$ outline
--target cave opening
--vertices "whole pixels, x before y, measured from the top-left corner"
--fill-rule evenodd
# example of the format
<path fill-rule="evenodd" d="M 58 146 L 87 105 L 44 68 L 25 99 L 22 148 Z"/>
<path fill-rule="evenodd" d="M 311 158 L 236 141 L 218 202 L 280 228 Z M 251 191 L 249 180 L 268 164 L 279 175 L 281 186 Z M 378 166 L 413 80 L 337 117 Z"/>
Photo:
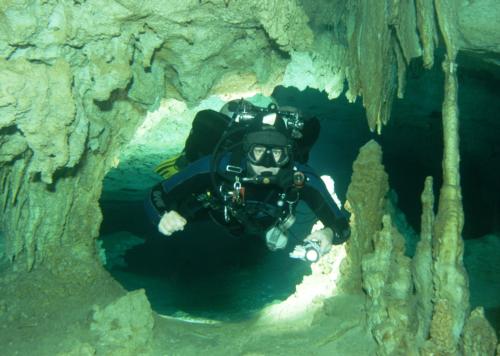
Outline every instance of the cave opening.
<path fill-rule="evenodd" d="M 162 236 L 151 224 L 144 211 L 143 202 L 148 188 L 161 180 L 160 176 L 150 177 L 148 172 L 153 168 L 143 164 L 139 169 L 120 163 L 106 178 L 100 203 L 104 217 L 101 229 L 102 255 L 111 274 L 128 290 L 144 288 L 154 310 L 160 314 L 179 318 L 194 317 L 227 321 L 247 319 L 267 305 L 284 300 L 291 295 L 304 276 L 311 273 L 310 265 L 306 262 L 289 259 L 289 253 L 307 234 L 316 220 L 305 205 L 299 205 L 296 215 L 296 221 L 289 235 L 289 243 L 286 249 L 270 253 L 261 237 L 252 236 L 234 237 L 221 227 L 211 221 L 194 221 L 189 223 L 184 230 L 171 237 Z M 130 184 L 119 191 L 112 191 L 121 170 L 121 176 L 126 176 Z M 159 163 L 158 158 L 153 166 Z M 169 156 L 164 155 L 160 160 Z M 149 186 L 144 181 L 150 182 Z"/>
<path fill-rule="evenodd" d="M 289 254 L 309 233 L 316 219 L 307 206 L 301 203 L 297 208 L 296 221 L 291 230 L 286 250 L 270 252 L 262 240 L 254 236 L 244 236 L 237 238 L 228 234 L 224 229 L 209 221 L 199 221 L 188 223 L 185 229 L 171 237 L 162 236 L 149 221 L 144 211 L 143 202 L 147 189 L 162 179 L 158 176 L 151 178 L 147 172 L 167 156 L 156 157 L 156 161 L 150 168 L 145 164 L 134 167 L 121 163 L 106 176 L 101 203 L 104 219 L 101 228 L 101 239 L 106 255 L 106 266 L 113 276 L 128 290 L 144 288 L 154 310 L 160 314 L 178 317 L 200 318 L 225 321 L 232 321 L 250 318 L 266 306 L 278 301 L 283 301 L 293 294 L 305 276 L 312 272 L 309 263 L 289 258 Z M 376 135 L 369 131 L 361 104 L 351 104 L 343 97 L 330 101 L 326 93 L 311 89 L 301 91 L 292 87 L 276 87 L 272 95 L 280 106 L 294 106 L 301 110 L 305 117 L 317 117 L 322 125 L 320 135 L 310 154 L 309 163 L 319 175 L 330 175 L 335 183 L 335 191 L 341 201 L 345 201 L 353 163 L 360 147 Z M 118 176 L 125 177 L 131 182 L 119 192 L 113 191 Z"/>

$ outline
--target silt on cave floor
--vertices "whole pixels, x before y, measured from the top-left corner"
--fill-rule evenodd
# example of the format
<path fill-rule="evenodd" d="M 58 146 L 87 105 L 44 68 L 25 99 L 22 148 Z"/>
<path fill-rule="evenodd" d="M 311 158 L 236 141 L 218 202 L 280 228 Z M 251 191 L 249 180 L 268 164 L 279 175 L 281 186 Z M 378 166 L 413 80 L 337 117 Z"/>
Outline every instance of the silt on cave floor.
<path fill-rule="evenodd" d="M 39 270 L 27 276 L 23 271 L 16 275 L 16 285 L 9 284 L 7 277 L 0 280 L 4 300 L 18 300 L 15 305 L 1 305 L 3 322 L 0 340 L 2 344 L 2 355 L 94 355 L 96 345 L 99 345 L 99 354 L 114 355 L 142 354 L 163 355 L 215 355 L 228 354 L 257 355 L 283 355 L 293 353 L 307 354 L 314 350 L 315 354 L 329 354 L 337 352 L 344 355 L 372 354 L 375 345 L 363 326 L 363 320 L 352 315 L 361 316 L 365 300 L 363 294 L 344 296 L 330 300 L 323 315 L 306 327 L 298 320 L 289 320 L 284 316 L 271 321 L 255 317 L 241 322 L 210 323 L 205 319 L 173 318 L 152 313 L 143 289 L 124 295 L 123 289 L 106 273 L 100 273 L 84 283 L 76 278 L 71 284 L 44 270 Z"/>

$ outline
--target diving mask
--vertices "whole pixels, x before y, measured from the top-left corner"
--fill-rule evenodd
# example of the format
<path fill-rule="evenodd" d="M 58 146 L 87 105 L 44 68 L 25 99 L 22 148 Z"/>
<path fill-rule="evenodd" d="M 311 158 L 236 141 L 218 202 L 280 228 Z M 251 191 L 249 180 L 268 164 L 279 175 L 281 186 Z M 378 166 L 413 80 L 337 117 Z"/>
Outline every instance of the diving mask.
<path fill-rule="evenodd" d="M 243 146 L 249 160 L 252 164 L 265 167 L 282 167 L 288 163 L 290 159 L 290 155 L 289 142 L 286 136 L 276 130 L 272 129 L 253 132 L 245 136 Z"/>
<path fill-rule="evenodd" d="M 247 155 L 249 160 L 252 164 L 261 166 L 266 167 L 281 167 L 285 165 L 289 160 L 289 156 L 288 151 L 286 147 L 274 146 L 265 146 L 261 144 L 255 144 L 250 147 Z"/>

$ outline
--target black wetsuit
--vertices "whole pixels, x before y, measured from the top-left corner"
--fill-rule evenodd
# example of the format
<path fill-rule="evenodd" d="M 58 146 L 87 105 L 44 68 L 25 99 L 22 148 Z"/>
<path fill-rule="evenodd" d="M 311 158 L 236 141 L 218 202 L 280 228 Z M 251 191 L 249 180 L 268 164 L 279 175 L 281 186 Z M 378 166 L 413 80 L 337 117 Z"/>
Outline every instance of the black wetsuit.
<path fill-rule="evenodd" d="M 231 159 L 229 152 L 218 160 L 216 173 L 211 167 L 214 163 L 211 156 L 206 156 L 191 163 L 183 169 L 168 179 L 163 181 L 152 188 L 146 201 L 146 210 L 153 224 L 158 225 L 162 215 L 168 211 L 174 210 L 189 221 L 200 218 L 206 218 L 209 213 L 214 220 L 227 227 L 232 234 L 261 234 L 285 219 L 295 209 L 297 201 L 302 200 L 309 206 L 316 216 L 326 227 L 330 227 L 334 232 L 333 244 L 339 244 L 344 242 L 349 235 L 344 233 L 348 225 L 345 213 L 339 209 L 328 192 L 323 182 L 308 165 L 298 164 L 282 168 L 279 173 L 270 184 L 242 182 L 245 193 L 241 202 L 224 204 L 221 196 L 217 191 L 222 183 L 231 190 L 237 175 L 241 180 L 245 175 L 245 168 L 239 174 L 228 174 L 226 168 Z M 295 171 L 302 172 L 306 179 L 302 188 L 294 187 L 292 176 Z M 246 167 L 246 161 L 242 160 L 240 167 Z"/>

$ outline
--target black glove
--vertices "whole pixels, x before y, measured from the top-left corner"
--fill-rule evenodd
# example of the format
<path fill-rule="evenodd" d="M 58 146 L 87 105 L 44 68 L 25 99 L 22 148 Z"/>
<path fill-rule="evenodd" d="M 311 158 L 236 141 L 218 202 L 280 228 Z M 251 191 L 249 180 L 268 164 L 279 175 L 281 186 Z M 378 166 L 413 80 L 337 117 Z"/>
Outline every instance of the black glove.
<path fill-rule="evenodd" d="M 341 244 L 347 240 L 350 236 L 351 231 L 347 217 L 341 217 L 336 220 L 333 230 L 333 238 L 332 243 L 335 244 Z"/>

